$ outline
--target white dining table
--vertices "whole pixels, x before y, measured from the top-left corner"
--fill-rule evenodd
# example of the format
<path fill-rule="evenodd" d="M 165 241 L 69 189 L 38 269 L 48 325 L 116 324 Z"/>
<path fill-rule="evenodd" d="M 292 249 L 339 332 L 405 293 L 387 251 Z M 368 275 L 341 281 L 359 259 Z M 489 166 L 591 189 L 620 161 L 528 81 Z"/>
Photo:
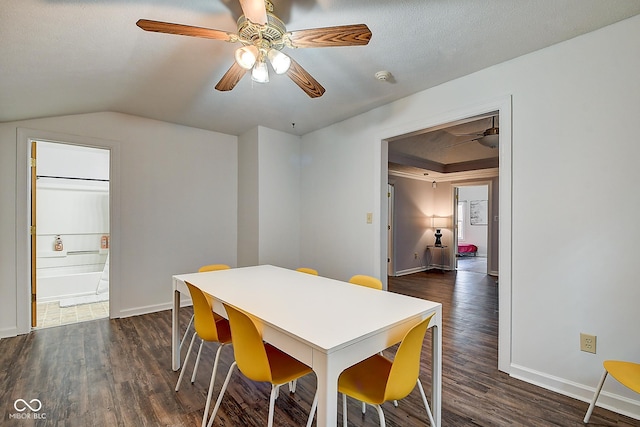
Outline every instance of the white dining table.
<path fill-rule="evenodd" d="M 263 339 L 311 367 L 317 378 L 318 395 L 317 426 L 337 426 L 337 380 L 343 370 L 401 341 L 407 331 L 423 318 L 435 313 L 430 323 L 432 338 L 431 406 L 436 425 L 440 425 L 441 416 L 442 374 L 442 307 L 440 303 L 354 285 L 350 283 L 269 265 L 260 265 L 219 271 L 174 275 L 173 280 L 172 345 L 172 369 L 180 369 L 180 324 L 179 320 L 180 294 L 189 292 L 184 282 L 189 282 L 214 298 L 214 311 L 226 317 L 222 302 L 248 312 L 261 323 Z"/>

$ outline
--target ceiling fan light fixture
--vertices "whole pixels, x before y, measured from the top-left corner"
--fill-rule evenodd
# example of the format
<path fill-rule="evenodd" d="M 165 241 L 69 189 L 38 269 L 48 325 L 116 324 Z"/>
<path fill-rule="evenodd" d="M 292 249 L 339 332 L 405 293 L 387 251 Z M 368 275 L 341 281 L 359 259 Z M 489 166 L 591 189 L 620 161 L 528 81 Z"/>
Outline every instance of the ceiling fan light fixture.
<path fill-rule="evenodd" d="M 270 49 L 267 54 L 267 56 L 276 74 L 282 74 L 286 73 L 289 69 L 291 64 L 291 59 L 285 54 L 278 50 L 274 49 Z"/>
<path fill-rule="evenodd" d="M 254 82 L 261 83 L 269 83 L 269 77 L 267 65 L 264 59 L 259 59 L 255 64 L 252 71 L 251 77 Z"/>
<path fill-rule="evenodd" d="M 254 65 L 258 57 L 258 49 L 254 46 L 244 46 L 236 50 L 235 55 L 235 59 L 238 64 L 243 68 L 247 70 L 251 69 Z"/>
<path fill-rule="evenodd" d="M 495 133 L 497 134 L 493 134 L 487 135 L 482 137 L 477 140 L 481 145 L 491 148 L 495 148 L 498 147 L 499 143 L 499 134 Z"/>

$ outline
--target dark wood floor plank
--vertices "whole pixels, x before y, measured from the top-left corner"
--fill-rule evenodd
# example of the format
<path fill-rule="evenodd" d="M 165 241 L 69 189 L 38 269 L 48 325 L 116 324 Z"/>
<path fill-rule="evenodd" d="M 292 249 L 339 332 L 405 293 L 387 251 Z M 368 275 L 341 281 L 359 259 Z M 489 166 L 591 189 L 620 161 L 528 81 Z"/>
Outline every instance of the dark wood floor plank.
<path fill-rule="evenodd" d="M 193 353 L 180 392 L 173 391 L 179 373 L 171 371 L 171 312 L 164 312 L 116 320 L 106 319 L 36 331 L 26 335 L 0 340 L 0 403 L 5 410 L 0 426 L 200 426 L 216 347 L 206 343 L 195 384 L 189 382 L 197 349 Z M 587 404 L 512 378 L 497 369 L 498 289 L 494 279 L 483 274 L 463 271 L 442 273 L 433 271 L 389 279 L 390 291 L 441 302 L 443 306 L 443 427 L 454 426 L 581 426 Z M 250 382 L 236 370 L 215 421 L 215 426 L 266 426 L 270 385 Z M 316 387 L 316 379 L 313 374 L 299 380 L 296 394 L 290 395 L 284 386 L 275 405 L 274 426 L 297 426 L 305 424 Z M 428 426 L 428 420 L 417 388 L 395 408 L 390 402 L 383 405 L 388 427 Z M 14 400 L 41 399 L 47 420 L 26 423 L 21 420 L 9 420 Z M 369 407 L 362 416 L 359 402 L 348 399 L 349 426 L 379 426 L 377 411 Z M 596 407 L 590 426 L 640 426 L 640 422 Z M 233 348 L 224 348 L 214 388 L 214 402 L 233 358 Z M 431 364 L 431 344 L 429 338 L 424 342 L 421 376 L 426 392 L 430 392 Z M 191 310 L 182 309 L 181 319 L 183 326 L 189 321 Z M 384 352 L 393 356 L 395 347 Z M 342 417 L 341 403 L 338 416 Z"/>

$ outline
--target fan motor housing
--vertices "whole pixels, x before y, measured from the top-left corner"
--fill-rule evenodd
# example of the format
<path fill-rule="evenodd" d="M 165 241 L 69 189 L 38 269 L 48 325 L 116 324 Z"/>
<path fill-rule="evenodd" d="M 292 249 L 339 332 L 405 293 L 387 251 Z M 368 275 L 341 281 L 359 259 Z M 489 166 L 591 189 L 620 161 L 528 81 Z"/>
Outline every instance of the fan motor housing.
<path fill-rule="evenodd" d="M 286 31 L 285 25 L 281 20 L 271 13 L 267 12 L 267 24 L 263 25 L 255 24 L 245 17 L 244 15 L 239 18 L 237 23 L 238 29 L 238 35 L 241 41 L 245 43 L 255 45 L 260 47 L 273 48 L 279 50 L 284 47 L 284 35 Z"/>

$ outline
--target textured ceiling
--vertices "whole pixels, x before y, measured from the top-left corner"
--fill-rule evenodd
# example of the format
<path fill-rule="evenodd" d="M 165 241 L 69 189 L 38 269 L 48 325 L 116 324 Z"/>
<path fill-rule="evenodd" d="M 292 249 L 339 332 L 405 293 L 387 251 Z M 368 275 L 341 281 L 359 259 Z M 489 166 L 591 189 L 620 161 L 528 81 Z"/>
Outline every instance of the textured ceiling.
<path fill-rule="evenodd" d="M 246 75 L 232 92 L 218 92 L 213 88 L 231 64 L 237 45 L 213 40 L 146 32 L 134 25 L 141 18 L 235 31 L 235 21 L 240 13 L 237 0 L 1 0 L 0 5 L 0 122 L 42 117 L 104 111 L 114 111 L 237 135 L 259 125 L 300 135 L 353 116 L 402 97 L 593 30 L 640 13 L 640 1 L 631 0 L 273 0 L 275 12 L 291 30 L 366 22 L 373 34 L 369 46 L 291 50 L 287 52 L 326 88 L 325 96 L 312 100 L 285 76 L 272 75 L 270 84 L 253 84 Z M 393 80 L 380 82 L 373 75 L 380 70 L 391 71 Z"/>

